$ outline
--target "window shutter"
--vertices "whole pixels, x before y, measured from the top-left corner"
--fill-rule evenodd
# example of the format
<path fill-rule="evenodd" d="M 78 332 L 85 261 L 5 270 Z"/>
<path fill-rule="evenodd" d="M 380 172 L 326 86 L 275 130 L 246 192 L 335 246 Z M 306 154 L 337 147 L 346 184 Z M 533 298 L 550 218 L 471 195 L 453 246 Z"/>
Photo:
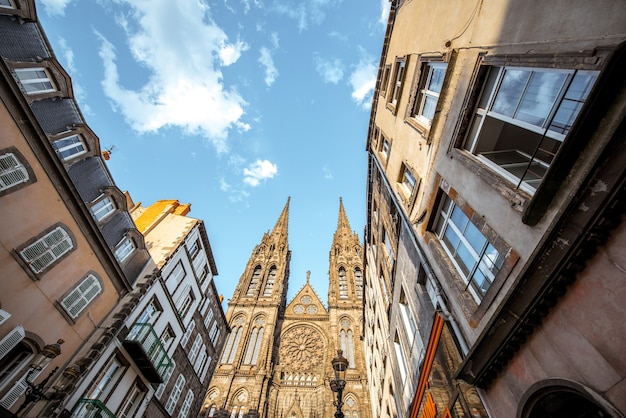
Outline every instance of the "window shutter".
<path fill-rule="evenodd" d="M 5 336 L 0 342 L 0 360 L 11 351 L 10 350 L 14 347 L 25 337 L 25 333 L 24 328 L 20 325 L 18 325 Z M 6 313 L 6 310 L 1 312 Z M 9 317 L 7 316 L 5 319 Z"/>
<path fill-rule="evenodd" d="M 11 408 L 13 405 L 26 390 L 28 386 L 26 382 L 28 371 L 22 375 L 22 376 L 14 385 L 4 396 L 0 401 L 0 406 L 1 406 L 7 409 Z M 35 380 L 42 370 L 35 370 L 31 375 L 31 382 Z"/>
<path fill-rule="evenodd" d="M 2 309 L 0 309 L 0 325 L 3 323 L 11 317 L 11 314 L 8 312 Z M 2 357 L 0 354 L 0 358 Z"/>
<path fill-rule="evenodd" d="M 90 274 L 60 302 L 63 307 L 72 318 L 77 318 L 78 316 L 84 309 L 102 290 L 100 283 L 94 275 Z"/>
<path fill-rule="evenodd" d="M 21 183 L 28 181 L 29 177 L 26 169 L 19 161 L 13 153 L 7 153 L 0 156 L 0 191 L 7 189 Z"/>
<path fill-rule="evenodd" d="M 39 273 L 73 248 L 73 243 L 68 233 L 62 227 L 58 227 L 53 230 L 32 244 L 20 251 L 20 254 L 34 272 Z"/>

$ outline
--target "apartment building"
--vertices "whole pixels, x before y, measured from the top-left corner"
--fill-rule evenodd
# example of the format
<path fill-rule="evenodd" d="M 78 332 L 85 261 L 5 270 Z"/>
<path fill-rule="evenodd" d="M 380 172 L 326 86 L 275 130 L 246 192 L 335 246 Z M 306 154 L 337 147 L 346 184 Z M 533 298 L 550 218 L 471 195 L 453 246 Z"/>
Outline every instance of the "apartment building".
<path fill-rule="evenodd" d="M 365 337 L 373 416 L 448 417 L 623 416 L 626 410 L 626 384 L 624 380 L 626 336 L 621 329 L 626 313 L 618 296 L 624 291 L 624 115 L 625 111 L 624 52 L 626 9 L 616 2 L 522 2 L 482 0 L 467 2 L 392 1 L 373 103 L 367 145 L 369 155 L 365 249 L 366 292 Z"/>

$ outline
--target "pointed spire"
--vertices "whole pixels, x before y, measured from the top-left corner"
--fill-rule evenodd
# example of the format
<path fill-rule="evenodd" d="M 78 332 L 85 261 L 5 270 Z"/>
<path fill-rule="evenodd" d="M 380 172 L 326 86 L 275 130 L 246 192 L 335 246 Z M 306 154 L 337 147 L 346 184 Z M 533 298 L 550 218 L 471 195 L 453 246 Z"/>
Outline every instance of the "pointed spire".
<path fill-rule="evenodd" d="M 272 235 L 276 232 L 280 232 L 284 231 L 284 235 L 287 236 L 288 230 L 289 205 L 290 201 L 290 197 L 288 197 L 286 204 L 273 229 L 271 235 Z"/>
<path fill-rule="evenodd" d="M 337 231 L 338 232 L 342 230 L 344 231 L 351 232 L 351 230 L 349 222 L 343 205 L 342 199 L 340 196 L 340 204 L 338 220 Z"/>

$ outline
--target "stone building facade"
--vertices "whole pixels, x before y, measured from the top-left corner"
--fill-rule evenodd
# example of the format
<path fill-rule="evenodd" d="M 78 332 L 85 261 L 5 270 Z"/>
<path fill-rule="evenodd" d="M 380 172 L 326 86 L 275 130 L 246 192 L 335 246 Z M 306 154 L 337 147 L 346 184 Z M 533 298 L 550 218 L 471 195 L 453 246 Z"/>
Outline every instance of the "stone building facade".
<path fill-rule="evenodd" d="M 363 290 L 362 249 L 358 237 L 351 229 L 341 201 L 337 226 L 329 258 L 330 265 L 328 303 L 326 308 L 307 279 L 306 283 L 287 305 L 286 301 L 289 273 L 290 251 L 288 245 L 288 201 L 273 230 L 265 234 L 260 244 L 256 246 L 230 302 L 226 317 L 231 330 L 209 388 L 205 402 L 206 417 L 223 415 L 237 417 L 249 416 L 298 418 L 331 417 L 335 414 L 334 398 L 329 383 L 333 375 L 331 360 L 341 348 L 349 362 L 343 399 L 343 413 L 350 418 L 371 417 L 361 336 L 363 332 Z"/>

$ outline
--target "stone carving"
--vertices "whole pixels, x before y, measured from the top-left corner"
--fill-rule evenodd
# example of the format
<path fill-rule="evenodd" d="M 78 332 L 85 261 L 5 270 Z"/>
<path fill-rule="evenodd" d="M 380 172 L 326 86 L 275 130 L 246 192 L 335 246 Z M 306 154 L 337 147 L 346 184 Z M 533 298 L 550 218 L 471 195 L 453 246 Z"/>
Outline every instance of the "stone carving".
<path fill-rule="evenodd" d="M 280 362 L 284 370 L 310 370 L 322 364 L 324 345 L 322 338 L 319 332 L 309 327 L 300 326 L 289 330 L 282 338 L 279 354 L 280 354 Z"/>

